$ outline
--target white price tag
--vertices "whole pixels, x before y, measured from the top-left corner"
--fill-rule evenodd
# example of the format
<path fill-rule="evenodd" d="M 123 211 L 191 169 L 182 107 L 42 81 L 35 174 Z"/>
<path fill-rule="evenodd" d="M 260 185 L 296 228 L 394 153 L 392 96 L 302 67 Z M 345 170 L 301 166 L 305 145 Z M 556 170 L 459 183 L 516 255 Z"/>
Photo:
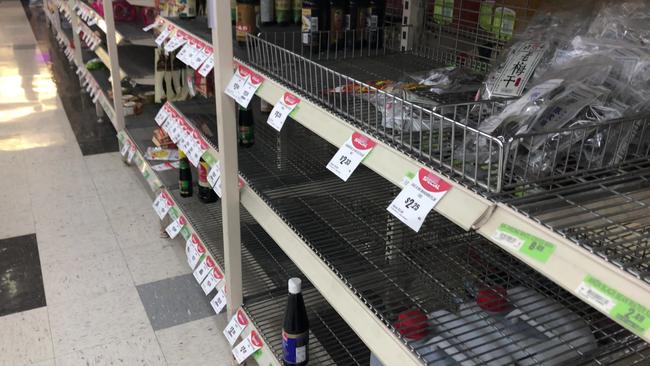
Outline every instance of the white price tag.
<path fill-rule="evenodd" d="M 195 167 L 198 167 L 200 160 L 203 155 L 208 149 L 208 145 L 204 142 L 202 138 L 196 130 L 191 131 L 192 137 L 190 144 L 191 145 L 190 149 L 187 153 L 188 159 Z"/>
<path fill-rule="evenodd" d="M 87 22 L 89 26 L 94 26 L 98 21 L 96 17 L 94 16 L 89 16 L 89 18 Z"/>
<path fill-rule="evenodd" d="M 172 108 L 167 103 L 162 106 L 162 107 L 156 115 L 155 118 L 156 123 L 160 126 L 162 126 L 165 121 L 170 117 L 170 110 L 168 109 Z"/>
<path fill-rule="evenodd" d="M 212 55 L 212 48 L 200 42 L 196 50 L 196 51 L 188 61 L 188 65 L 194 69 L 194 70 L 198 70 L 203 63 Z"/>
<path fill-rule="evenodd" d="M 376 144 L 374 141 L 363 135 L 355 131 L 350 138 L 341 146 L 337 152 L 329 162 L 326 167 L 344 181 L 347 181 L 348 179 L 364 159 L 372 150 Z"/>
<path fill-rule="evenodd" d="M 225 291 L 222 289 L 217 292 L 217 293 L 214 297 L 210 302 L 211 305 L 216 314 L 220 314 L 226 306 L 227 302 Z"/>
<path fill-rule="evenodd" d="M 434 174 L 425 169 L 420 169 L 418 173 L 390 204 L 387 209 L 392 214 L 415 231 L 418 232 L 422 225 L 426 217 L 440 199 L 450 190 L 451 186 L 446 182 Z"/>
<path fill-rule="evenodd" d="M 185 64 L 187 65 L 193 56 L 196 52 L 196 48 L 194 43 L 191 42 L 193 41 L 190 41 L 186 43 L 185 44 L 177 54 L 175 58 L 181 61 Z"/>
<path fill-rule="evenodd" d="M 214 58 L 212 52 L 206 59 L 204 63 L 201 66 L 198 71 L 201 76 L 206 77 L 214 67 Z"/>
<path fill-rule="evenodd" d="M 92 101 L 93 103 L 97 103 L 98 99 L 99 101 L 100 93 L 98 93 L 93 97 Z"/>
<path fill-rule="evenodd" d="M 581 297 L 587 300 L 587 302 L 591 304 L 608 315 L 617 303 L 607 295 L 583 281 L 579 286 L 576 291 Z"/>
<path fill-rule="evenodd" d="M 204 258 L 196 268 L 193 273 L 194 276 L 199 285 L 205 280 L 205 279 L 211 272 L 214 267 L 215 269 L 215 263 L 213 259 L 209 255 L 205 255 Z"/>
<path fill-rule="evenodd" d="M 149 25 L 142 28 L 143 31 L 146 32 L 150 31 L 152 29 L 158 25 L 158 22 L 154 21 L 153 23 L 149 24 Z"/>
<path fill-rule="evenodd" d="M 169 53 L 174 51 L 185 44 L 187 40 L 179 35 L 182 32 L 178 31 L 177 32 L 174 36 L 171 37 L 171 38 L 166 45 L 165 44 L 164 50 Z"/>
<path fill-rule="evenodd" d="M 185 218 L 182 216 L 180 216 L 170 224 L 167 226 L 165 230 L 171 239 L 174 239 L 180 232 L 185 225 L 187 223 Z"/>
<path fill-rule="evenodd" d="M 121 149 L 120 152 L 121 156 L 125 157 L 129 150 L 130 146 L 130 141 L 125 139 Z"/>
<path fill-rule="evenodd" d="M 497 230 L 492 238 L 499 243 L 510 247 L 518 251 L 524 245 L 524 240 L 499 230 Z"/>
<path fill-rule="evenodd" d="M 212 188 L 213 187 L 217 184 L 217 182 L 220 177 L 220 166 L 219 162 L 216 162 L 211 168 L 207 176 L 207 179 Z"/>
<path fill-rule="evenodd" d="M 235 314 L 227 325 L 223 332 L 229 343 L 232 346 L 235 342 L 248 323 L 248 319 L 242 310 L 238 309 L 237 313 Z"/>
<path fill-rule="evenodd" d="M 153 203 L 153 208 L 158 215 L 161 220 L 165 217 L 170 210 L 173 205 L 173 202 L 170 197 L 168 197 L 165 191 L 162 191 Z"/>
<path fill-rule="evenodd" d="M 249 76 L 248 69 L 240 65 L 236 69 L 234 74 L 230 81 L 225 90 L 225 94 L 236 100 L 248 77 Z"/>
<path fill-rule="evenodd" d="M 260 338 L 255 331 L 251 331 L 251 333 L 245 339 L 232 349 L 232 353 L 239 364 L 243 362 L 254 353 L 258 350 L 261 349 L 263 344 Z"/>
<path fill-rule="evenodd" d="M 247 79 L 244 85 L 236 99 L 237 103 L 246 108 L 247 108 L 249 104 L 256 92 L 259 87 L 261 86 L 264 79 L 260 76 L 250 71 L 250 75 Z"/>
<path fill-rule="evenodd" d="M 172 26 L 169 26 L 164 29 L 161 32 L 155 40 L 155 44 L 156 43 L 158 47 L 161 47 L 164 42 L 169 36 L 173 28 Z"/>
<path fill-rule="evenodd" d="M 186 252 L 187 256 L 188 264 L 192 269 L 194 269 L 205 252 L 205 248 L 196 235 L 197 234 L 192 234 L 190 238 L 186 242 Z"/>
<path fill-rule="evenodd" d="M 282 131 L 281 130 L 286 120 L 289 115 L 294 109 L 300 101 L 300 99 L 290 93 L 286 92 L 283 96 L 275 105 L 268 118 L 267 123 L 278 131 Z"/>
<path fill-rule="evenodd" d="M 205 279 L 201 284 L 201 286 L 206 296 L 213 291 L 222 280 L 223 279 L 223 275 L 217 266 L 215 266 L 212 271 Z"/>
<path fill-rule="evenodd" d="M 129 164 L 133 161 L 133 157 L 134 157 L 136 152 L 136 148 L 135 144 L 131 144 L 127 159 L 127 163 L 129 163 Z"/>
<path fill-rule="evenodd" d="M 182 127 L 180 123 L 178 118 L 174 116 L 170 117 L 165 125 L 165 130 L 175 144 L 178 144 L 180 139 L 182 136 Z"/>

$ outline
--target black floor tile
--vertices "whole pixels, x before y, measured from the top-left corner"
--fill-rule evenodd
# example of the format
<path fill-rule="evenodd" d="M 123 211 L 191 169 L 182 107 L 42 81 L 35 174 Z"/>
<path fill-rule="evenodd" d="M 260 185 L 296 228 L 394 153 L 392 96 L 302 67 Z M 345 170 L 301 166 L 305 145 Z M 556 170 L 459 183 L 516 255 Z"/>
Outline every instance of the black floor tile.
<path fill-rule="evenodd" d="M 118 151 L 118 143 L 116 137 L 116 132 L 108 117 L 104 117 L 102 122 L 98 122 L 95 106 L 88 94 L 82 92 L 78 77 L 66 58 L 46 24 L 46 17 L 41 6 L 28 6 L 29 0 L 21 0 L 24 9 L 44 59 L 49 60 L 51 71 L 67 116 L 83 155 L 88 155 Z"/>
<path fill-rule="evenodd" d="M 35 233 L 23 236 L 15 237 L 0 240 L 0 316 L 11 314 L 45 306 L 46 302 L 43 284 L 42 275 L 36 236 Z"/>

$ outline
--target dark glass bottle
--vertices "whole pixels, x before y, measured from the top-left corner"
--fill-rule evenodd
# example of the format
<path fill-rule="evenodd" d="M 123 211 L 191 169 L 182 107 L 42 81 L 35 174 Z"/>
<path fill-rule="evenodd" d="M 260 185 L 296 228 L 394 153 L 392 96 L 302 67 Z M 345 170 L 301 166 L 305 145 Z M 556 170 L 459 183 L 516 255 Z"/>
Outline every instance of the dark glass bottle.
<path fill-rule="evenodd" d="M 330 45 L 339 48 L 343 48 L 344 46 L 346 23 L 346 15 L 348 11 L 347 6 L 348 1 L 344 0 L 330 0 L 329 9 L 330 7 L 330 25 L 329 27 L 330 33 L 329 37 Z"/>
<path fill-rule="evenodd" d="M 282 334 L 283 344 L 283 365 L 306 366 L 309 360 L 309 353 L 308 349 L 309 339 L 309 322 L 303 298 L 301 292 L 301 282 L 300 278 L 290 278 L 288 282 L 289 292 L 284 321 Z"/>
<path fill-rule="evenodd" d="M 251 147 L 254 143 L 254 120 L 253 116 L 252 109 L 248 108 L 244 108 L 240 106 L 239 109 L 239 116 L 238 137 L 239 145 L 243 147 Z"/>
<path fill-rule="evenodd" d="M 315 47 L 317 51 L 327 46 L 327 34 L 322 32 L 329 30 L 329 0 L 304 0 L 302 6 L 302 24 L 301 28 L 302 36 L 302 43 L 308 46 Z"/>
<path fill-rule="evenodd" d="M 182 150 L 179 150 L 179 188 L 181 197 L 191 197 L 193 193 L 192 175 L 189 161 L 185 154 Z"/>
<path fill-rule="evenodd" d="M 292 23 L 297 24 L 301 24 L 302 8 L 302 0 L 291 0 L 291 3 Z"/>
<path fill-rule="evenodd" d="M 275 0 L 275 18 L 277 23 L 281 25 L 285 25 L 289 24 L 291 17 L 291 0 Z"/>
<path fill-rule="evenodd" d="M 210 203 L 215 202 L 219 199 L 216 193 L 212 188 L 207 178 L 210 167 L 201 157 L 198 169 L 198 197 L 201 202 L 206 203 Z"/>
<path fill-rule="evenodd" d="M 237 0 L 236 17 L 236 39 L 240 44 L 246 42 L 246 35 L 249 33 L 255 33 L 256 29 L 256 21 L 255 0 Z"/>

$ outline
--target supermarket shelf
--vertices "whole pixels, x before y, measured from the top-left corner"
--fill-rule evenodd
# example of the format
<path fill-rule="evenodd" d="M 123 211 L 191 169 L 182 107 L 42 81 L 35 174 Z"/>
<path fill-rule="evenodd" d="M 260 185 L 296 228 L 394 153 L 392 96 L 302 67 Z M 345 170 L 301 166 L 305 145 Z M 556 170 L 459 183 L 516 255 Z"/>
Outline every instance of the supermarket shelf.
<path fill-rule="evenodd" d="M 512 205 L 488 199 L 484 193 L 474 187 L 457 182 L 438 169 L 432 169 L 453 187 L 436 206 L 434 210 L 466 230 L 473 229 L 552 280 L 571 293 L 576 294 L 579 285 L 590 275 L 596 276 L 610 287 L 649 310 L 650 308 L 650 290 L 645 282 L 576 244 L 570 237 L 565 236 L 534 218 L 524 215 Z M 335 146 L 340 146 L 356 131 L 364 131 L 304 96 L 300 104 L 292 116 L 296 121 Z M 370 155 L 363 161 L 364 165 L 394 184 L 399 186 L 407 172 L 416 172 L 421 168 L 432 168 L 417 156 L 378 139 L 378 143 Z M 502 224 L 507 224 L 540 239 L 555 244 L 555 251 L 548 261 L 543 263 L 493 239 L 497 228 Z M 266 101 L 273 104 L 287 91 L 300 96 L 298 92 L 274 80 L 268 75 L 253 67 L 249 67 L 266 79 L 257 94 Z M 645 340 L 650 340 L 650 335 L 647 331 L 642 335 Z"/>
<path fill-rule="evenodd" d="M 207 19 L 205 18 L 184 19 L 176 17 L 161 17 L 160 15 L 157 19 L 158 22 L 162 22 L 163 26 L 167 27 L 171 26 L 177 29 L 179 29 L 191 35 L 205 43 L 212 45 L 212 41 L 211 30 L 207 26 Z"/>
<path fill-rule="evenodd" d="M 120 69 L 121 79 L 129 78 L 137 84 L 150 86 L 154 86 L 154 77 L 153 70 L 155 66 L 154 61 L 154 53 L 153 48 L 142 46 L 124 46 L 119 49 Z M 99 59 L 110 69 L 110 57 L 104 48 L 100 46 L 94 51 Z"/>
<path fill-rule="evenodd" d="M 151 33 L 143 31 L 143 25 L 139 23 L 123 22 L 116 22 L 115 26 L 116 28 L 116 34 L 120 34 L 120 38 L 117 41 L 119 46 L 126 45 L 135 45 L 152 47 L 156 46 L 154 39 Z"/>

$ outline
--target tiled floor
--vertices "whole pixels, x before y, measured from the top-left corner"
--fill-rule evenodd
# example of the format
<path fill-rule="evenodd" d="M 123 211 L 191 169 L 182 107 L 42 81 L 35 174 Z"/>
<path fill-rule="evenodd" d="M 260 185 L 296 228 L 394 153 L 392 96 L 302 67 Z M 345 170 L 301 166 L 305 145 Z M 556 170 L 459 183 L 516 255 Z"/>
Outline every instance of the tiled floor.
<path fill-rule="evenodd" d="M 0 1 L 0 172 L 0 183 L 4 189 L 0 191 L 0 206 L 4 215 L 0 223 L 0 366 L 41 365 L 192 365 L 203 364 L 228 365 L 231 357 L 227 343 L 220 331 L 225 325 L 224 315 L 216 316 L 199 286 L 195 282 L 186 263 L 183 242 L 160 238 L 160 223 L 151 208 L 151 199 L 134 170 L 122 164 L 117 153 L 82 155 L 106 150 L 110 143 L 98 142 L 95 151 L 91 141 L 78 138 L 97 123 L 94 117 L 80 118 L 81 110 L 69 120 L 70 110 L 75 110 L 74 98 L 87 98 L 58 90 L 51 73 L 65 72 L 65 68 L 50 65 L 51 55 L 41 55 L 35 39 L 20 2 Z M 33 22 L 39 11 L 31 12 Z"/>

